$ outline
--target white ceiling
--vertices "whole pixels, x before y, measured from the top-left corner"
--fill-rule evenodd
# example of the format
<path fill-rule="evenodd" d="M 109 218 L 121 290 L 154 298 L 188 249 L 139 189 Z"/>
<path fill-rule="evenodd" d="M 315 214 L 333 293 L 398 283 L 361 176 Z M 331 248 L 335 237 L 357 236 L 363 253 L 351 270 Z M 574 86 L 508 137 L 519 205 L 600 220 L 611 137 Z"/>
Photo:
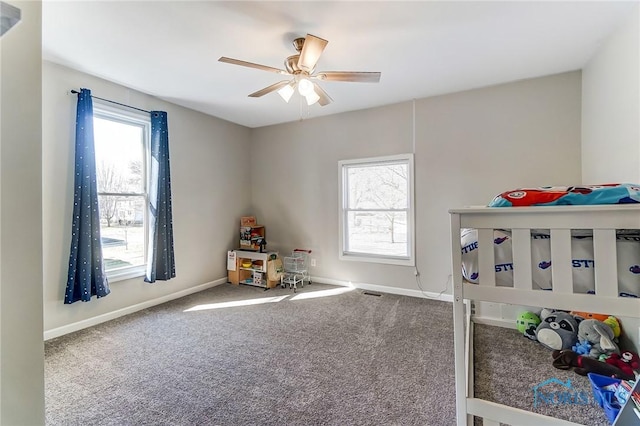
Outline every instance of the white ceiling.
<path fill-rule="evenodd" d="M 637 5 L 639 1 L 505 1 L 497 2 L 419 1 L 407 2 L 356 1 L 223 2 L 215 1 L 44 1 L 43 8 L 43 54 L 44 58 L 205 113 L 252 128 L 330 114 L 379 106 L 528 78 L 581 69 L 605 39 Z M 335 101 L 326 107 L 302 105 L 296 94 L 288 105 L 274 92 L 259 98 L 248 98 L 247 94 L 284 79 L 277 74 L 219 62 L 217 58 L 224 56 L 281 68 L 286 57 L 296 53 L 291 40 L 308 33 L 330 40 L 317 65 L 317 71 L 380 71 L 382 75 L 380 83 L 321 82 L 322 86 Z"/>

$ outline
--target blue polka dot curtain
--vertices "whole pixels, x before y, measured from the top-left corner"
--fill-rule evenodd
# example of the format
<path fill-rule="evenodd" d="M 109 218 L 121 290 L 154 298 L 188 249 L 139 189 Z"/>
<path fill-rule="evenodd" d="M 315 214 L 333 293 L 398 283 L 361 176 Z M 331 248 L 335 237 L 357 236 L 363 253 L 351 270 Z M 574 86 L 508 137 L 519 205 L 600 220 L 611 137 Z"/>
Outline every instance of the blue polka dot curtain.
<path fill-rule="evenodd" d="M 79 301 L 90 301 L 92 296 L 103 297 L 110 293 L 103 262 L 101 243 L 97 190 L 93 124 L 93 108 L 91 91 L 87 89 L 82 89 L 78 94 L 76 128 L 75 153 L 74 200 L 72 229 L 72 233 L 67 285 L 65 295 L 64 303 L 69 304 Z"/>
<path fill-rule="evenodd" d="M 149 202 L 149 213 L 150 223 L 147 267 L 145 281 L 152 283 L 158 280 L 168 280 L 176 276 L 173 241 L 170 174 L 169 157 L 169 147 L 167 113 L 160 111 L 151 111 L 151 156 Z"/>

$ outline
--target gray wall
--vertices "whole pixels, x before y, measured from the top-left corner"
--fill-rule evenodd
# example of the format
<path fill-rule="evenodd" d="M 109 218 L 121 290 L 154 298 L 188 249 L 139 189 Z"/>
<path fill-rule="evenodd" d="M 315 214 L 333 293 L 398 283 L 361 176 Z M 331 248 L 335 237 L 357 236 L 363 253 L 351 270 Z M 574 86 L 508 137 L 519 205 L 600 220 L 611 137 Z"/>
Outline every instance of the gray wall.
<path fill-rule="evenodd" d="M 640 5 L 634 10 L 621 25 L 602 45 L 583 70 L 582 138 L 583 142 L 583 180 L 585 184 L 594 183 L 619 182 L 640 183 L 640 31 L 639 27 Z"/>
<path fill-rule="evenodd" d="M 582 145 L 583 183 L 626 182 L 640 184 L 640 7 L 638 5 L 617 30 L 604 41 L 599 49 L 583 70 L 582 135 Z M 637 352 L 640 348 L 640 318 L 620 318 L 625 335 L 635 346 Z"/>
<path fill-rule="evenodd" d="M 494 195 L 505 190 L 527 185 L 579 184 L 581 180 L 580 112 L 581 108 L 581 72 L 563 74 L 415 101 L 415 162 L 417 266 L 421 274 L 422 289 L 431 293 L 452 292 L 448 282 L 450 273 L 449 208 L 488 203 Z M 285 252 L 298 247 L 311 248 L 318 263 L 311 275 L 328 282 L 351 282 L 370 287 L 378 286 L 407 294 L 417 294 L 418 289 L 413 268 L 338 260 L 338 160 L 413 152 L 413 102 L 389 106 L 252 130 L 252 169 L 253 209 L 266 227 L 269 247 Z"/>
<path fill-rule="evenodd" d="M 43 160 L 42 169 L 43 177 L 44 317 L 44 329 L 54 335 L 111 318 L 122 312 L 129 312 L 152 301 L 164 300 L 177 293 L 184 294 L 211 284 L 226 276 L 226 252 L 237 245 L 239 217 L 248 213 L 251 198 L 249 173 L 243 171 L 247 169 L 250 138 L 249 129 L 159 100 L 119 85 L 44 61 L 43 70 Z M 68 92 L 82 87 L 91 88 L 93 95 L 149 110 L 164 110 L 168 112 L 175 250 L 177 278 L 167 281 L 159 281 L 153 284 L 143 283 L 143 277 L 111 283 L 111 295 L 88 303 L 62 304 L 66 283 L 73 199 L 74 130 L 76 98 Z"/>
<path fill-rule="evenodd" d="M 44 423 L 44 352 L 42 336 L 42 262 L 41 133 L 41 2 L 11 1 L 11 4 L 21 9 L 22 21 L 1 37 L 1 67 L 0 196 L 0 295 L 0 425 L 36 425 Z"/>

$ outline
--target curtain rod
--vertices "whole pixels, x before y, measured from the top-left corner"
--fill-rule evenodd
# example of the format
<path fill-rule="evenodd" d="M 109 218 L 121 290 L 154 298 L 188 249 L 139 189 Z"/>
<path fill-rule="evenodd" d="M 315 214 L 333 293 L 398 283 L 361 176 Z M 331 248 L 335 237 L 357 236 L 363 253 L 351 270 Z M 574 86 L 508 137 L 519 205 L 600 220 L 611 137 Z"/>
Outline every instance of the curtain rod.
<path fill-rule="evenodd" d="M 107 102 L 115 104 L 121 106 L 133 109 L 147 113 L 151 112 L 140 108 L 139 108 L 121 103 L 114 101 L 98 97 L 94 95 L 90 95 L 94 98 Z M 72 89 L 71 92 L 73 94 L 78 94 L 81 92 L 74 90 L 76 89 Z"/>

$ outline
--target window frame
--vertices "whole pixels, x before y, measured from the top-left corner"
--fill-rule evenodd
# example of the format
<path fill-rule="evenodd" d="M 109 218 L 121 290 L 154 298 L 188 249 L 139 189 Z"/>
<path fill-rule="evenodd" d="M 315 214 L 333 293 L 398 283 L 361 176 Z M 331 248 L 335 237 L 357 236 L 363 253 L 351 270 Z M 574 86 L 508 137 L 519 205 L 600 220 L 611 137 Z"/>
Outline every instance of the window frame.
<path fill-rule="evenodd" d="M 143 209 L 144 253 L 144 262 L 139 265 L 131 266 L 105 271 L 109 282 L 115 282 L 145 276 L 147 265 L 149 245 L 149 214 L 148 210 L 149 200 L 149 167 L 151 154 L 150 149 L 151 125 L 151 119 L 149 115 L 144 113 L 131 110 L 127 108 L 115 106 L 105 102 L 101 102 L 94 99 L 93 108 L 93 117 L 129 125 L 142 127 L 142 145 L 143 193 L 121 193 L 125 195 L 138 196 L 142 196 L 145 208 Z M 115 193 L 107 192 L 108 193 L 98 192 L 97 196 L 106 195 L 112 195 Z"/>
<path fill-rule="evenodd" d="M 338 161 L 339 183 L 339 201 L 338 205 L 339 213 L 339 260 L 355 261 L 415 267 L 415 225 L 414 158 L 414 154 L 399 154 L 395 155 L 346 160 Z M 407 209 L 398 209 L 398 211 L 407 211 L 407 256 L 395 256 L 370 253 L 350 252 L 348 248 L 348 216 L 350 211 L 348 203 L 349 191 L 348 172 L 349 168 L 360 166 L 364 167 L 385 164 L 406 164 L 408 177 L 407 200 Z"/>

